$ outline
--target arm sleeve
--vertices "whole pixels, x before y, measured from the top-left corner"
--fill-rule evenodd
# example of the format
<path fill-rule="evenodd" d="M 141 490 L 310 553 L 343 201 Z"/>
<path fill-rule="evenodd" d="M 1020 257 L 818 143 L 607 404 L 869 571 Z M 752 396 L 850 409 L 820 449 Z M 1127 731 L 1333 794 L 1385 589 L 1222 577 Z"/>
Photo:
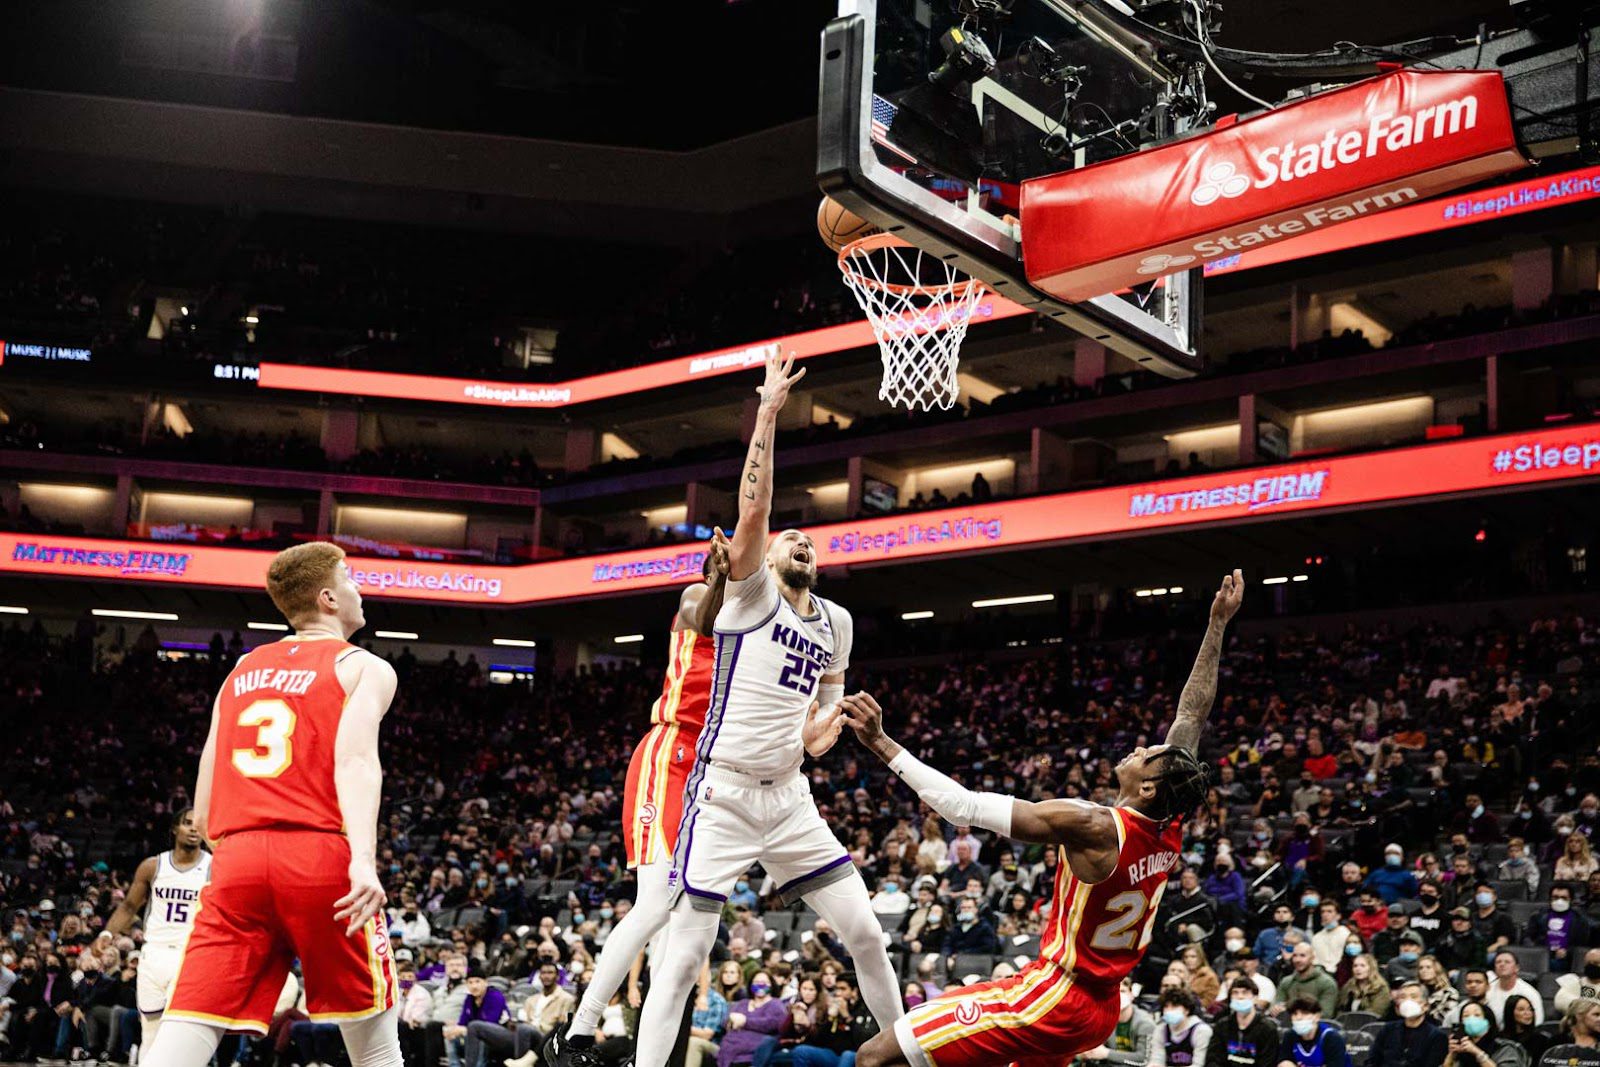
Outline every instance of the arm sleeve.
<path fill-rule="evenodd" d="M 714 628 L 719 631 L 733 632 L 751 629 L 761 624 L 776 610 L 779 597 L 777 587 L 769 569 L 764 564 L 746 579 L 727 581 L 723 605 L 714 622 Z"/>

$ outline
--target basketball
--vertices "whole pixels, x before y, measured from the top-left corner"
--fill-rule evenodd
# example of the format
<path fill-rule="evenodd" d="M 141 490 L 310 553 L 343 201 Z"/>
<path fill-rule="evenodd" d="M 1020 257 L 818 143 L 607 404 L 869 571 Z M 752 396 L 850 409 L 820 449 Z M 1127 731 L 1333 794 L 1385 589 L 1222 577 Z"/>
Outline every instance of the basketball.
<path fill-rule="evenodd" d="M 824 197 L 818 206 L 817 219 L 818 232 L 824 243 L 837 252 L 852 241 L 878 232 L 878 228 L 830 198 Z"/>

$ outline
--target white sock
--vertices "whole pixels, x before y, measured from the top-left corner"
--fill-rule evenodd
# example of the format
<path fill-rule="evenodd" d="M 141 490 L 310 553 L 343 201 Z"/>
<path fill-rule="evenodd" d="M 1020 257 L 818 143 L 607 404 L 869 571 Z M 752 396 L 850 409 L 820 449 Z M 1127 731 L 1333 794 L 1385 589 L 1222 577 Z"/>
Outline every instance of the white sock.
<path fill-rule="evenodd" d="M 158 1041 L 149 1041 L 147 1030 L 142 1042 L 140 1061 L 144 1067 L 204 1067 L 211 1060 L 224 1034 L 224 1028 L 184 1019 L 160 1023 Z"/>
<path fill-rule="evenodd" d="M 676 1042 L 687 996 L 715 941 L 719 922 L 718 913 L 695 910 L 685 895 L 670 914 L 668 938 L 659 963 L 651 972 L 651 985 L 638 1025 L 635 1067 L 664 1067 Z"/>
<path fill-rule="evenodd" d="M 804 894 L 804 901 L 831 925 L 853 959 L 858 986 L 864 1001 L 883 1031 L 888 1031 L 904 1013 L 898 982 L 883 943 L 882 928 L 870 909 L 869 894 L 860 873 L 853 869 L 848 877 Z"/>
<path fill-rule="evenodd" d="M 652 938 L 668 922 L 667 897 L 667 881 L 671 861 L 662 861 L 637 867 L 637 901 L 627 915 L 612 930 L 595 965 L 594 977 L 587 989 L 567 1031 L 568 1038 L 594 1035 L 601 1022 L 605 1008 L 626 979 L 634 961 Z"/>
<path fill-rule="evenodd" d="M 338 1024 L 353 1067 L 402 1067 L 402 1057 L 398 1034 L 399 1009 L 395 1007 L 367 1019 Z"/>

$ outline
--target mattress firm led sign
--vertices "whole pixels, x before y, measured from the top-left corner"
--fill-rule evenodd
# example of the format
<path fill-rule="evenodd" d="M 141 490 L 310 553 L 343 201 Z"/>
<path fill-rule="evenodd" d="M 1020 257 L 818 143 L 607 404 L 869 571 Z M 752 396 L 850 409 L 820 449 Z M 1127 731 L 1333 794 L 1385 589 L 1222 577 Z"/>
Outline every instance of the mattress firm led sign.
<path fill-rule="evenodd" d="M 1438 496 L 1578 479 L 1600 480 L 1600 423 L 1554 430 L 1456 441 L 1381 452 L 1170 479 L 1156 482 L 811 527 L 820 567 L 889 563 L 1008 547 L 1064 543 L 1084 539 L 1392 501 L 1423 500 Z M 699 546 L 677 546 L 507 567 L 359 558 L 349 560 L 351 575 L 368 596 L 469 605 L 524 605 L 668 588 L 699 580 L 705 552 Z M 176 551 L 146 543 L 0 532 L 0 572 L 73 578 L 261 590 L 273 552 L 195 545 Z"/>
<path fill-rule="evenodd" d="M 8 360 L 27 359 L 55 362 L 60 361 L 68 362 L 87 363 L 91 361 L 91 350 L 86 347 L 74 347 L 0 339 L 0 367 Z"/>

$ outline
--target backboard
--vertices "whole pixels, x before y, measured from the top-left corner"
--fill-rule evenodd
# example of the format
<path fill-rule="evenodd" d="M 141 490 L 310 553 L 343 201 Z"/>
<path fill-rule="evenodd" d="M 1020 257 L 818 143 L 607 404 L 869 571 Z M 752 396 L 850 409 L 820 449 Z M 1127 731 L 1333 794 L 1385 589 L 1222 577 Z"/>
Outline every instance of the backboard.
<path fill-rule="evenodd" d="M 1129 153 L 1142 144 L 1183 133 L 1204 116 L 1180 115 L 1173 105 L 1182 74 L 1163 65 L 1152 48 L 1078 0 L 840 0 L 837 18 L 823 32 L 819 99 L 818 184 L 827 195 L 890 233 L 935 253 L 991 286 L 994 291 L 1163 374 L 1182 377 L 1200 370 L 1200 270 L 1176 274 L 1140 290 L 1068 305 L 1027 285 L 1016 217 L 1022 181 Z"/>

